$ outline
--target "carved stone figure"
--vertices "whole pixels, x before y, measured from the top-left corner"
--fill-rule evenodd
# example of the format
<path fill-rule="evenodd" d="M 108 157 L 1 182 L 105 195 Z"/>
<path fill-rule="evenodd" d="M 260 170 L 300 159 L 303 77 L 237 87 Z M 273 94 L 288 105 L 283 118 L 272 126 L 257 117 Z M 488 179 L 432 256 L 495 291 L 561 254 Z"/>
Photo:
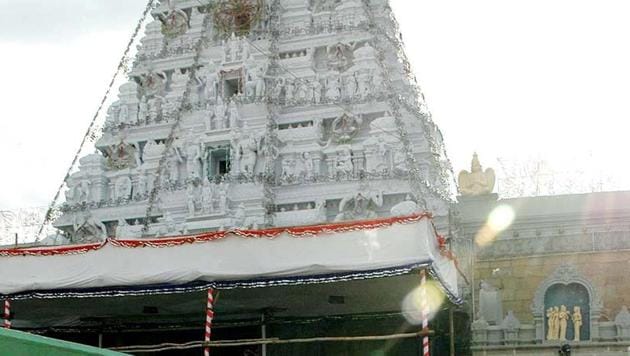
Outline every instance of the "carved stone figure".
<path fill-rule="evenodd" d="M 321 198 L 317 200 L 315 209 L 317 210 L 317 223 L 323 223 L 327 222 L 327 206 L 326 199 Z"/>
<path fill-rule="evenodd" d="M 148 110 L 148 100 L 147 96 L 142 96 L 142 97 L 138 105 L 138 109 L 137 118 L 138 123 L 144 123 L 147 121 L 149 108 Z"/>
<path fill-rule="evenodd" d="M 261 98 L 265 95 L 266 87 L 265 79 L 264 74 L 265 69 L 261 67 L 259 68 L 258 68 L 256 72 L 255 83 L 255 97 L 257 98 Z"/>
<path fill-rule="evenodd" d="M 228 106 L 229 122 L 229 127 L 232 128 L 237 128 L 239 125 L 240 120 L 240 116 L 238 110 L 235 100 L 231 100 Z"/>
<path fill-rule="evenodd" d="M 512 331 L 517 330 L 520 328 L 521 324 L 514 314 L 514 312 L 510 310 L 502 321 L 501 326 L 506 330 Z"/>
<path fill-rule="evenodd" d="M 226 107 L 223 100 L 222 99 L 220 95 L 217 99 L 217 102 L 214 107 L 214 113 L 213 120 L 215 125 L 214 129 L 224 129 L 226 125 L 225 124 L 226 120 L 225 114 L 226 116 Z"/>
<path fill-rule="evenodd" d="M 137 174 L 137 180 L 136 187 L 134 191 L 134 195 L 137 199 L 146 195 L 148 191 L 148 179 L 146 175 L 146 173 L 144 169 L 140 169 Z"/>
<path fill-rule="evenodd" d="M 395 149 L 393 154 L 392 161 L 392 168 L 395 172 L 402 173 L 407 173 L 409 170 L 407 164 L 407 160 L 405 148 L 401 145 Z"/>
<path fill-rule="evenodd" d="M 307 179 L 312 179 L 314 175 L 314 165 L 313 160 L 309 152 L 305 152 L 302 156 L 302 161 L 303 173 Z"/>
<path fill-rule="evenodd" d="M 290 183 L 295 178 L 295 174 L 296 162 L 292 157 L 288 156 L 289 157 L 285 157 L 282 161 L 282 166 L 281 181 L 284 183 Z"/>
<path fill-rule="evenodd" d="M 197 196 L 195 193 L 195 189 L 192 183 L 187 186 L 186 192 L 187 202 L 188 213 L 190 216 L 194 216 L 196 211 Z"/>
<path fill-rule="evenodd" d="M 254 172 L 255 167 L 257 158 L 257 141 L 252 135 L 248 133 L 244 133 L 241 137 L 237 144 L 237 151 L 238 161 L 240 165 L 240 172 L 245 174 L 252 175 Z"/>
<path fill-rule="evenodd" d="M 131 124 L 128 107 L 126 104 L 121 104 L 118 115 L 118 120 L 120 124 Z"/>
<path fill-rule="evenodd" d="M 392 216 L 408 216 L 420 212 L 421 210 L 417 203 L 411 200 L 411 196 L 407 195 L 404 201 L 396 205 L 391 208 L 390 212 Z"/>
<path fill-rule="evenodd" d="M 214 189 L 213 185 L 209 181 L 207 177 L 203 180 L 202 186 L 201 203 L 203 212 L 207 214 L 214 212 Z"/>
<path fill-rule="evenodd" d="M 503 314 L 501 292 L 486 281 L 481 281 L 479 295 L 479 312 L 481 316 L 485 320 L 491 325 L 499 325 L 503 319 Z"/>
<path fill-rule="evenodd" d="M 316 76 L 314 80 L 311 82 L 312 86 L 313 94 L 312 92 L 313 101 L 316 105 L 317 104 L 321 103 L 322 93 L 322 84 L 321 84 L 319 76 Z"/>
<path fill-rule="evenodd" d="M 77 243 L 85 243 L 105 240 L 107 237 L 107 228 L 101 221 L 95 218 L 88 210 L 85 214 L 76 214 L 73 219 L 73 242 Z"/>
<path fill-rule="evenodd" d="M 551 307 L 546 311 L 547 323 L 547 333 L 546 340 L 556 340 L 558 336 L 554 335 L 555 325 L 555 320 L 556 314 L 555 316 L 553 307 Z"/>
<path fill-rule="evenodd" d="M 162 98 L 158 96 L 156 96 L 148 100 L 148 121 L 154 123 L 159 121 L 162 115 Z"/>
<path fill-rule="evenodd" d="M 336 74 L 332 74 L 332 75 L 328 77 L 326 88 L 326 98 L 330 101 L 334 101 L 338 100 L 341 96 L 341 86 L 339 74 L 338 73 Z"/>
<path fill-rule="evenodd" d="M 557 338 L 561 341 L 566 341 L 566 337 L 568 320 L 570 316 L 565 305 L 561 305 L 560 310 L 558 315 L 559 325 L 559 338 Z"/>
<path fill-rule="evenodd" d="M 244 203 L 240 203 L 234 213 L 233 218 L 233 227 L 240 228 L 245 228 L 246 218 L 246 211 Z"/>
<path fill-rule="evenodd" d="M 151 97 L 152 96 L 159 96 L 163 93 L 165 86 L 164 78 L 159 74 L 151 72 L 142 77 L 141 82 L 141 86 L 144 95 Z"/>
<path fill-rule="evenodd" d="M 358 83 L 357 92 L 357 96 L 361 98 L 365 98 L 369 93 L 371 91 L 370 86 L 370 76 L 368 71 L 366 70 L 362 70 L 358 72 L 357 77 L 357 85 Z"/>
<path fill-rule="evenodd" d="M 475 152 L 471 165 L 471 171 L 469 172 L 464 170 L 459 173 L 458 181 L 459 183 L 459 190 L 463 196 L 477 196 L 491 193 L 494 188 L 495 180 L 495 174 L 493 169 L 489 168 L 483 171 L 482 167 L 479 162 L 477 154 Z"/>
<path fill-rule="evenodd" d="M 131 179 L 127 176 L 122 176 L 117 179 L 115 185 L 115 189 L 114 200 L 124 199 L 128 199 L 131 197 L 132 189 L 132 184 Z"/>
<path fill-rule="evenodd" d="M 219 186 L 219 212 L 223 214 L 227 213 L 228 192 L 229 185 L 226 183 L 222 182 Z"/>
<path fill-rule="evenodd" d="M 123 238 L 127 238 L 131 237 L 132 234 L 130 230 L 130 226 L 125 219 L 121 218 L 118 221 L 115 231 L 115 237 L 119 239 Z"/>
<path fill-rule="evenodd" d="M 383 203 L 383 196 L 382 192 L 370 192 L 366 193 L 358 192 L 357 194 L 343 198 L 340 203 L 339 209 L 339 213 L 334 221 L 358 220 L 373 219 L 379 217 L 375 211 L 375 207 L 381 207 Z"/>
<path fill-rule="evenodd" d="M 285 82 L 284 78 L 278 78 L 275 82 L 273 89 L 272 95 L 275 100 L 280 101 L 282 94 L 282 92 L 284 88 Z"/>
<path fill-rule="evenodd" d="M 82 179 L 77 187 L 78 196 L 77 197 L 78 202 L 83 203 L 87 203 L 91 201 L 91 183 L 88 179 Z"/>
<path fill-rule="evenodd" d="M 119 144 L 110 146 L 106 150 L 107 164 L 110 169 L 119 170 L 129 168 L 134 168 L 140 164 L 140 158 L 135 145 L 127 143 L 121 140 Z"/>
<path fill-rule="evenodd" d="M 350 99 L 354 98 L 356 94 L 358 85 L 356 74 L 357 73 L 351 73 L 344 78 L 345 85 L 344 86 L 344 97 Z"/>
<path fill-rule="evenodd" d="M 344 113 L 344 114 L 334 120 L 332 124 L 332 131 L 333 137 L 337 143 L 347 143 L 351 142 L 354 137 L 359 133 L 362 122 L 362 119 L 353 115 L 349 115 Z"/>
<path fill-rule="evenodd" d="M 349 66 L 348 52 L 347 46 L 342 43 L 336 43 L 338 44 L 328 47 L 328 54 L 329 66 L 337 70 L 342 71 Z"/>
<path fill-rule="evenodd" d="M 581 333 L 581 328 L 583 323 L 581 309 L 579 306 L 574 306 L 574 310 L 571 319 L 572 317 L 574 329 L 574 341 L 580 341 Z"/>
<path fill-rule="evenodd" d="M 338 174 L 340 173 L 347 177 L 351 177 L 354 171 L 354 166 L 352 160 L 352 156 L 350 148 L 345 148 L 339 152 L 338 152 L 336 164 L 336 171 Z"/>
<path fill-rule="evenodd" d="M 171 183 L 175 184 L 179 182 L 180 176 L 179 171 L 179 167 L 183 162 L 182 156 L 180 152 L 180 148 L 174 145 L 171 149 L 168 155 L 167 161 L 169 174 L 168 178 Z"/>
<path fill-rule="evenodd" d="M 188 179 L 194 180 L 195 179 L 200 179 L 202 176 L 202 164 L 203 149 L 202 147 L 203 143 L 202 138 L 195 140 L 195 139 L 191 131 L 188 136 L 188 139 L 186 144 L 185 151 L 187 174 Z"/>
<path fill-rule="evenodd" d="M 188 29 L 188 25 L 189 21 L 188 16 L 185 12 L 179 9 L 172 9 L 165 17 L 160 19 L 162 22 L 162 32 L 165 36 L 170 38 L 179 36 L 185 34 Z"/>
<path fill-rule="evenodd" d="M 284 83 L 285 98 L 285 102 L 290 103 L 292 103 L 294 99 L 295 89 L 294 81 L 288 78 L 284 80 L 285 84 Z"/>
<path fill-rule="evenodd" d="M 559 307 L 555 306 L 552 311 L 552 323 L 551 323 L 553 328 L 552 331 L 552 339 L 550 340 L 559 340 L 560 330 L 560 312 Z"/>

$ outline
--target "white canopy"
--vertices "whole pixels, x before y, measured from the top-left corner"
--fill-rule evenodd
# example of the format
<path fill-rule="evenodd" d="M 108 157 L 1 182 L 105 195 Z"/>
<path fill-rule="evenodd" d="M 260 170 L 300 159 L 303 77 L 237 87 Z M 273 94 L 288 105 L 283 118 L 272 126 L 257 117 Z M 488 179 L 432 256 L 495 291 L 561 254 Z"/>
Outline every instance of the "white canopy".
<path fill-rule="evenodd" d="M 186 285 L 208 283 L 220 288 L 327 282 L 339 279 L 358 279 L 403 273 L 416 268 L 427 267 L 440 282 L 448 296 L 455 302 L 459 301 L 457 287 L 457 273 L 454 262 L 443 252 L 430 218 L 426 215 L 416 215 L 408 217 L 384 219 L 327 225 L 250 231 L 239 230 L 153 240 L 108 240 L 102 244 L 14 250 L 0 250 L 0 268 L 4 276 L 0 280 L 0 293 L 13 298 L 21 298 L 72 293 L 82 295 L 100 291 L 115 290 L 119 293 L 140 288 L 149 294 L 154 290 L 182 289 Z"/>

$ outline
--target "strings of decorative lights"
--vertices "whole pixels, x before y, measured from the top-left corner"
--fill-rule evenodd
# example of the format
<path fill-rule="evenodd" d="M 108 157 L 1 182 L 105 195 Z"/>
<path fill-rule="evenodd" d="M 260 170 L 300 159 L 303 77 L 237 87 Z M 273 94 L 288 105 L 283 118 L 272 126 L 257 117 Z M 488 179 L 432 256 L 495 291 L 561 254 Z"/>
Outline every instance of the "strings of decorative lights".
<path fill-rule="evenodd" d="M 163 180 L 162 175 L 164 174 L 166 161 L 175 141 L 177 132 L 184 112 L 192 109 L 189 101 L 197 75 L 196 76 L 203 50 L 208 40 L 208 23 L 210 19 L 210 12 L 205 12 L 202 22 L 202 31 L 200 36 L 195 45 L 195 53 L 193 59 L 193 63 L 188 70 L 188 80 L 183 94 L 182 99 L 179 103 L 179 108 L 175 111 L 173 123 L 170 128 L 169 134 L 164 144 L 164 150 L 160 158 L 154 179 L 152 188 L 150 192 L 144 220 L 143 233 L 147 233 L 152 219 L 153 209 L 159 194 Z"/>
<path fill-rule="evenodd" d="M 363 0 L 364 11 L 368 17 L 369 30 L 373 35 L 375 39 L 375 46 L 378 54 L 377 61 L 382 71 L 388 94 L 389 92 L 388 100 L 400 139 L 404 151 L 409 172 L 409 182 L 412 193 L 422 208 L 428 209 L 426 198 L 431 190 L 430 184 L 422 176 L 417 160 L 414 154 L 410 139 L 400 109 L 400 104 L 397 98 L 396 91 L 393 80 L 386 62 L 385 48 L 379 38 L 383 36 L 382 32 L 378 30 L 378 26 L 373 12 L 368 0 Z"/>
<path fill-rule="evenodd" d="M 273 190 L 273 185 L 275 182 L 275 169 L 273 162 L 277 156 L 279 150 L 277 146 L 279 140 L 277 136 L 279 109 L 273 96 L 273 91 L 270 85 L 266 85 L 265 97 L 268 114 L 268 119 L 266 124 L 265 141 L 265 168 L 263 180 L 263 190 L 265 213 L 265 223 L 269 226 L 273 226 L 273 219 L 275 212 L 275 194 Z M 267 76 L 277 77 L 279 65 L 279 28 L 278 30 L 279 18 L 278 14 L 280 7 L 280 0 L 272 0 L 268 21 L 270 26 L 269 31 L 271 35 L 270 47 L 269 66 L 267 69 Z M 256 49 L 261 51 L 258 47 L 246 38 L 247 41 Z"/>
<path fill-rule="evenodd" d="M 433 131 L 442 138 L 443 134 L 435 124 L 423 94 L 406 53 L 404 43 L 400 34 L 400 27 L 398 22 L 393 14 L 391 7 L 389 5 L 384 9 L 387 13 L 387 19 L 397 35 L 392 36 L 382 31 L 382 34 L 396 47 L 398 55 L 403 64 L 404 71 L 411 81 L 403 84 L 409 86 L 412 95 L 401 100 L 401 104 L 410 113 L 418 119 L 426 133 Z M 427 135 L 428 142 L 430 143 L 432 149 L 435 153 L 444 158 L 441 164 L 446 166 L 447 172 L 443 172 L 445 184 L 450 180 L 457 190 L 457 184 L 450 159 L 443 143 L 436 143 L 432 135 Z M 450 197 L 450 192 L 447 191 L 442 193 Z M 422 103 L 418 100 L 422 97 Z"/>
<path fill-rule="evenodd" d="M 44 228 L 56 218 L 58 211 L 56 206 L 60 195 L 63 190 L 65 185 L 76 165 L 78 161 L 86 143 L 95 141 L 100 130 L 97 127 L 97 121 L 103 108 L 109 97 L 111 91 L 117 79 L 121 73 L 126 73 L 130 70 L 128 65 L 130 58 L 130 53 L 146 20 L 148 15 L 155 5 L 155 0 L 148 0 L 141 17 L 138 21 L 124 51 L 102 99 L 82 139 L 78 149 L 74 156 L 69 168 L 67 170 L 62 182 L 59 186 L 45 214 L 44 219 L 41 224 L 36 235 L 36 242 L 39 241 Z"/>

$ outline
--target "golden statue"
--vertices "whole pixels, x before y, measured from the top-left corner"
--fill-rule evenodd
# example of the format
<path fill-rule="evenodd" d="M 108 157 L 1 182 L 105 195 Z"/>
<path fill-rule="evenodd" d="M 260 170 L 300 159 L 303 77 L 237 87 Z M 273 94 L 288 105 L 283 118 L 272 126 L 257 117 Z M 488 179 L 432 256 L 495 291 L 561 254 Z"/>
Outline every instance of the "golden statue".
<path fill-rule="evenodd" d="M 554 340 L 558 338 L 554 335 L 554 330 L 555 322 L 554 318 L 555 316 L 554 312 L 553 307 L 551 307 L 547 310 L 546 314 L 547 318 L 547 335 L 546 339 L 549 340 Z"/>
<path fill-rule="evenodd" d="M 583 324 L 582 319 L 581 308 L 578 306 L 574 306 L 574 311 L 572 316 L 574 327 L 574 341 L 580 341 L 580 333 L 582 325 Z"/>
<path fill-rule="evenodd" d="M 565 341 L 566 339 L 567 326 L 568 320 L 570 317 L 570 315 L 565 305 L 561 305 L 560 310 L 558 315 L 559 325 L 559 335 L 558 339 L 561 341 Z"/>
<path fill-rule="evenodd" d="M 470 172 L 463 170 L 460 172 L 458 177 L 459 189 L 462 196 L 476 196 L 489 194 L 493 192 L 495 181 L 495 173 L 493 169 L 489 168 L 483 171 L 481 164 L 479 162 L 478 155 L 474 153 L 471 165 L 471 170 Z"/>

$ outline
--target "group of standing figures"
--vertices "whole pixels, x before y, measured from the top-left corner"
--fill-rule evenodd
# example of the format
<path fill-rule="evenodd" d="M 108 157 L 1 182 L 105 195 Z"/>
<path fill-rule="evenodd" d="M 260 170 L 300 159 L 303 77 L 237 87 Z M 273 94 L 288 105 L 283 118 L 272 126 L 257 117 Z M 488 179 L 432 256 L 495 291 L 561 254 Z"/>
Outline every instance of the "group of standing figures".
<path fill-rule="evenodd" d="M 547 340 L 553 340 L 566 341 L 567 332 L 567 328 L 569 320 L 573 321 L 574 341 L 580 341 L 580 333 L 583 323 L 581 309 L 579 306 L 574 306 L 572 315 L 564 304 L 559 307 L 551 307 L 548 309 L 546 314 L 547 318 Z"/>

